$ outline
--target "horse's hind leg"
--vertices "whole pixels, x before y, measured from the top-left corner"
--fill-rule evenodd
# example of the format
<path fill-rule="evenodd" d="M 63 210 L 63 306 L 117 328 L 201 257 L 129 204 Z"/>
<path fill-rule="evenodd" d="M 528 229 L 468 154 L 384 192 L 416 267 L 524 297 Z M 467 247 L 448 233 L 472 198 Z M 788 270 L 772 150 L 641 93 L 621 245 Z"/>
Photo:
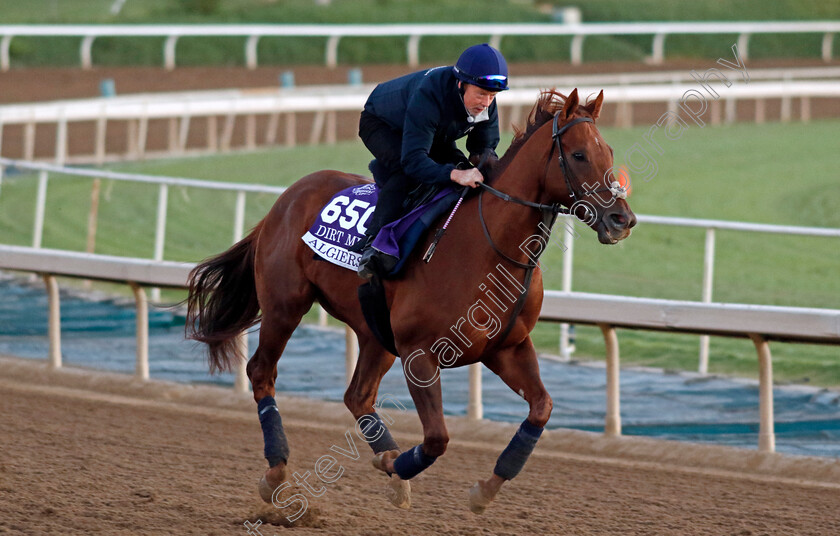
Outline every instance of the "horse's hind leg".
<path fill-rule="evenodd" d="M 353 376 L 344 398 L 345 404 L 359 424 L 357 430 L 375 453 L 374 465 L 381 470 L 381 460 L 392 459 L 399 455 L 399 447 L 391 435 L 382 417 L 376 412 L 378 388 L 382 378 L 393 365 L 395 357 L 386 350 L 369 334 L 358 335 L 359 340 L 360 354 Z M 389 472 L 389 481 L 388 499 L 396 506 L 402 508 L 410 508 L 410 484 Z M 387 420 L 389 416 L 383 410 L 383 414 Z M 380 401 L 380 407 L 384 401 Z"/>
<path fill-rule="evenodd" d="M 499 491 L 504 482 L 512 479 L 521 471 L 534 448 L 550 416 L 552 408 L 552 401 L 541 380 L 536 354 L 530 336 L 518 346 L 499 352 L 485 362 L 512 390 L 524 398 L 529 403 L 529 414 L 498 459 L 492 475 L 488 480 L 477 482 L 470 491 L 470 509 L 475 513 L 482 513 Z"/>
<path fill-rule="evenodd" d="M 252 385 L 254 398 L 258 406 L 258 412 L 264 439 L 264 454 L 269 464 L 269 468 L 259 483 L 260 496 L 267 502 L 271 504 L 273 492 L 286 480 L 286 468 L 289 455 L 289 449 L 282 422 L 274 397 L 277 372 L 277 363 L 289 339 L 305 313 L 311 306 L 314 300 L 314 294 L 310 287 L 283 297 L 282 301 L 275 295 L 273 301 L 264 301 L 263 303 L 283 303 L 263 311 L 258 348 L 249 361 L 246 369 Z"/>
<path fill-rule="evenodd" d="M 398 450 L 398 446 L 391 436 L 382 418 L 377 414 L 375 405 L 379 386 L 382 378 L 392 366 L 395 358 L 377 342 L 373 336 L 366 334 L 358 335 L 360 351 L 359 358 L 353 376 L 344 396 L 344 402 L 358 423 L 360 431 L 375 454 L 386 451 Z"/>

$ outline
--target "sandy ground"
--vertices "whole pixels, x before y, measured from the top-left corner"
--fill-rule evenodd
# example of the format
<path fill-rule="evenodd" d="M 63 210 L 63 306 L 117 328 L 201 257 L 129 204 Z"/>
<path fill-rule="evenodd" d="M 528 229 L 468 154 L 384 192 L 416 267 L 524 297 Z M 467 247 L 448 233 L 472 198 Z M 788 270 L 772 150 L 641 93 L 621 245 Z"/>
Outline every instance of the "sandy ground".
<path fill-rule="evenodd" d="M 382 494 L 386 480 L 370 466 L 371 453 L 357 438 L 358 460 L 331 451 L 332 445 L 353 451 L 345 433 L 352 428 L 352 419 L 341 405 L 304 399 L 278 398 L 292 449 L 291 468 L 303 474 L 324 454 L 335 455 L 345 472 L 317 498 L 298 488 L 308 499 L 307 513 L 292 525 L 284 517 L 296 509 L 281 510 L 260 502 L 255 483 L 264 469 L 261 435 L 253 400 L 224 388 L 137 381 L 127 376 L 67 368 L 50 372 L 42 362 L 0 358 L 0 534 L 247 534 L 246 521 L 263 535 L 282 534 L 398 535 L 407 534 L 521 534 L 835 535 L 840 533 L 840 467 L 837 461 L 764 454 L 743 450 L 631 438 L 609 439 L 598 434 L 558 431 L 546 433 L 522 474 L 507 485 L 489 511 L 478 517 L 467 510 L 466 490 L 478 477 L 487 477 L 514 428 L 507 424 L 448 419 L 452 439 L 447 454 L 413 482 L 413 508 L 396 510 Z M 395 412 L 394 435 L 405 449 L 421 440 L 416 414 Z"/>

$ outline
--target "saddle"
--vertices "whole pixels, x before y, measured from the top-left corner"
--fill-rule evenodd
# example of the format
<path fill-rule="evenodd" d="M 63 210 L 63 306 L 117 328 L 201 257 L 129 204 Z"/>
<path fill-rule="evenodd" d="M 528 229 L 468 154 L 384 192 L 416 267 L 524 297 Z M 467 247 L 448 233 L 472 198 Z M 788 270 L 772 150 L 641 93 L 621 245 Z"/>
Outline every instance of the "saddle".
<path fill-rule="evenodd" d="M 371 331 L 383 347 L 399 358 L 395 343 L 383 280 L 379 275 L 375 274 L 367 282 L 358 288 L 358 296 L 364 317 Z M 442 196 L 437 192 L 428 190 L 429 186 L 423 185 L 411 192 L 410 196 L 433 207 L 417 218 L 418 224 L 408 224 L 406 232 L 402 235 L 412 250 L 435 220 L 455 204 L 459 193 L 453 188 L 449 188 L 450 192 Z M 480 162 L 473 162 L 486 175 L 498 160 L 493 151 L 489 149 L 481 157 Z M 393 224 L 388 224 L 381 230 L 373 244 L 378 249 L 382 251 L 383 242 L 377 243 L 380 239 L 385 240 L 388 235 L 385 231 Z M 405 254 L 389 276 L 400 272 L 409 254 Z M 398 224 L 409 217 L 408 215 L 393 223 Z"/>

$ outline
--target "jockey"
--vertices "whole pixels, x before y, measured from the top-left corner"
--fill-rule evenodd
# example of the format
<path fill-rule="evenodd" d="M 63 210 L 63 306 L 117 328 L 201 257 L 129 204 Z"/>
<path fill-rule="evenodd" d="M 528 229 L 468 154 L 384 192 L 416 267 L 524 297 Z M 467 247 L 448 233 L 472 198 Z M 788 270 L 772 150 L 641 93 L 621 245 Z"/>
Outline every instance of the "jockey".
<path fill-rule="evenodd" d="M 379 189 L 378 202 L 368 224 L 366 235 L 354 249 L 363 251 L 358 271 L 360 277 L 369 278 L 376 272 L 390 271 L 385 254 L 372 247 L 371 243 L 381 228 L 403 214 L 406 196 L 418 186 L 454 183 L 475 188 L 483 181 L 483 175 L 469 164 L 469 160 L 456 146 L 455 141 L 467 135 L 466 147 L 472 157 L 489 151 L 493 157 L 500 138 L 495 95 L 508 88 L 508 71 L 505 59 L 499 51 L 487 44 L 468 47 L 453 66 L 438 67 L 413 73 L 378 85 L 369 96 L 360 118 L 359 135 L 374 157 L 369 168 Z"/>

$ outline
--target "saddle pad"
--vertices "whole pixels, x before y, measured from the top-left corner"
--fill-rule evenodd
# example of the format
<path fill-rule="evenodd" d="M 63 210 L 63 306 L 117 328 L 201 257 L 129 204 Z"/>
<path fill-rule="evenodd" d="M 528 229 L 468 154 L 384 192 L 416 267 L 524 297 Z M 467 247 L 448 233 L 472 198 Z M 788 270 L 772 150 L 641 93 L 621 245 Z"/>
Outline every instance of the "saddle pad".
<path fill-rule="evenodd" d="M 302 236 L 302 240 L 318 255 L 329 262 L 353 270 L 357 270 L 361 254 L 346 250 L 364 237 L 367 223 L 372 215 L 378 198 L 378 189 L 372 183 L 347 188 L 337 193 L 321 211 L 318 217 L 307 233 Z"/>

